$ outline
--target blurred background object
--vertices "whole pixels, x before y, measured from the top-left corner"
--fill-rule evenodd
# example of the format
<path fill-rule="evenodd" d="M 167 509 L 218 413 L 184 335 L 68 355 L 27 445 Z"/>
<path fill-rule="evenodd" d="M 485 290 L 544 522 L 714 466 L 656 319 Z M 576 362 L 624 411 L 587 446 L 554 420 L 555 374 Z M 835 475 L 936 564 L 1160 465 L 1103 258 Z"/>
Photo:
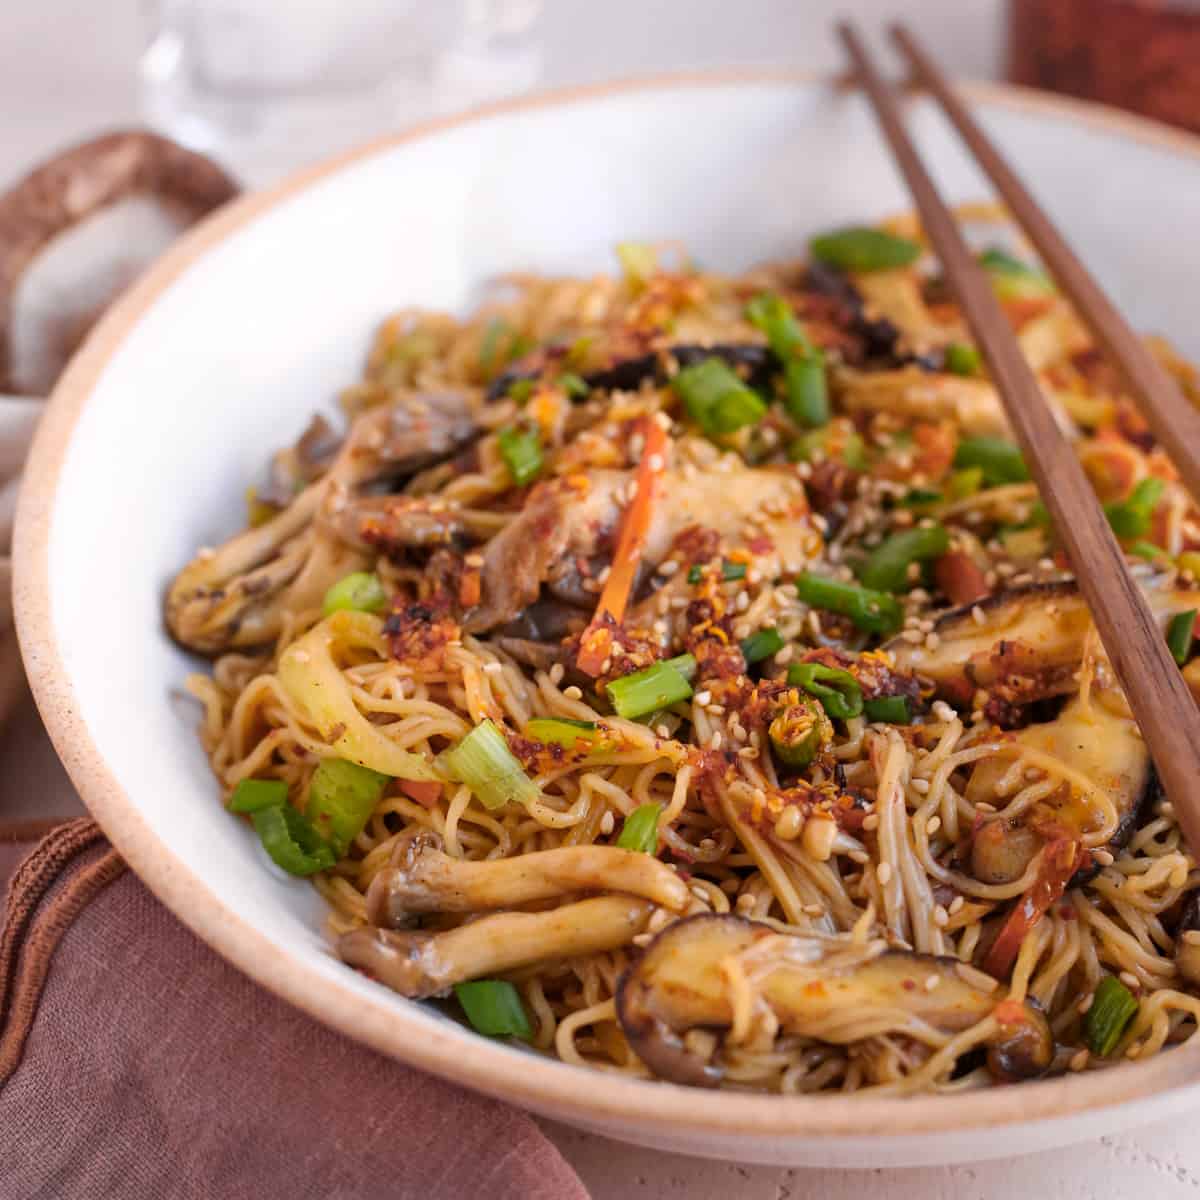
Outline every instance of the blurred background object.
<path fill-rule="evenodd" d="M 1110 104 L 1200 132 L 1200 0 L 1010 0 L 1009 73 L 1013 82 Z"/>

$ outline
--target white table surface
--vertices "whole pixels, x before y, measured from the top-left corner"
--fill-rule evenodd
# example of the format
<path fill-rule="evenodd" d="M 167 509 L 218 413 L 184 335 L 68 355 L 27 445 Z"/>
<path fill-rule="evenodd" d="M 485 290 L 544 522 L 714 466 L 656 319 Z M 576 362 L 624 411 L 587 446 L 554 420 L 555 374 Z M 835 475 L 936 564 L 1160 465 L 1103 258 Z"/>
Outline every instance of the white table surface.
<path fill-rule="evenodd" d="M 1056 1152 L 1022 1155 L 1019 1144 L 1000 1162 L 958 1167 L 860 1171 L 783 1169 L 699 1160 L 621 1145 L 545 1121 L 542 1126 L 582 1176 L 596 1200 L 883 1200 L 1125 1200 L 1196 1200 L 1200 1195 L 1200 1144 L 1187 1117 L 1176 1127 L 1157 1126 Z M 1001 0 L 686 0 L 546 0 L 546 82 L 554 84 L 604 78 L 619 61 L 621 74 L 732 63 L 787 64 L 830 69 L 839 62 L 828 30 L 832 15 L 851 11 L 869 25 L 901 11 L 960 74 L 995 75 L 1001 60 Z M 42 0 L 32 5 L 0 0 L 0 187 L 54 148 L 93 133 L 134 123 L 138 117 L 134 64 L 143 39 L 140 0 Z M 0 736 L 0 818 L 70 815 L 81 808 L 27 697 Z"/>

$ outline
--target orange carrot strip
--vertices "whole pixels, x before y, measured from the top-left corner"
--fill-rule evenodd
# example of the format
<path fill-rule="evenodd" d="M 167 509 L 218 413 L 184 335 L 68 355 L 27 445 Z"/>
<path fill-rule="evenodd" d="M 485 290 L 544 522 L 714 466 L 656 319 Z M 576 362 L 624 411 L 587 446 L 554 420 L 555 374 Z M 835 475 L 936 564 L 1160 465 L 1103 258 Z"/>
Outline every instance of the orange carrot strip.
<path fill-rule="evenodd" d="M 594 677 L 601 673 L 604 660 L 608 658 L 612 642 L 611 623 L 621 623 L 631 595 L 649 531 L 662 474 L 665 469 L 668 441 L 666 432 L 653 415 L 639 423 L 645 446 L 637 470 L 635 494 L 624 515 L 615 555 L 593 619 L 581 640 L 578 665 L 581 670 Z"/>

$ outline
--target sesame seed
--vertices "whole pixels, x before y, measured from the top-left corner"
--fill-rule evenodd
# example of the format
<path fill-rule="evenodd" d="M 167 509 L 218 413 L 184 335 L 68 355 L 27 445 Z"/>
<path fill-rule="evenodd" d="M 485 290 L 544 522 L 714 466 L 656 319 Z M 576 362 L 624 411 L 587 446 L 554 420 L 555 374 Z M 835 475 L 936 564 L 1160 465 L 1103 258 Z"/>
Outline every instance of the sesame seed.
<path fill-rule="evenodd" d="M 581 700 L 583 694 L 580 688 L 576 685 L 572 685 L 563 690 L 564 697 L 573 700 Z"/>
<path fill-rule="evenodd" d="M 871 813 L 864 818 L 862 824 L 863 829 L 869 831 L 876 829 L 879 824 L 879 816 L 875 813 Z"/>
<path fill-rule="evenodd" d="M 661 454 L 655 453 L 650 456 L 648 460 L 648 467 L 653 471 L 657 472 L 663 470 L 664 466 L 664 460 Z"/>
<path fill-rule="evenodd" d="M 499 674 L 503 671 L 503 664 L 497 661 L 486 662 L 483 669 L 486 673 L 494 675 Z"/>
<path fill-rule="evenodd" d="M 802 906 L 802 911 L 807 915 L 811 917 L 819 917 L 823 915 L 825 910 L 822 905 L 813 903 Z"/>
<path fill-rule="evenodd" d="M 1139 980 L 1132 972 L 1126 971 L 1121 971 L 1118 977 L 1125 985 L 1131 989 L 1140 989 L 1141 985 Z"/>
<path fill-rule="evenodd" d="M 966 898 L 962 895 L 957 895 L 953 900 L 949 906 L 948 911 L 951 915 L 957 914 L 964 906 Z"/>
<path fill-rule="evenodd" d="M 1187 944 L 1192 945 L 1200 945 L 1200 930 L 1186 930 L 1181 935 L 1182 940 Z"/>
<path fill-rule="evenodd" d="M 1082 1015 L 1086 1014 L 1091 1007 L 1094 1000 L 1094 993 L 1090 993 L 1079 1002 L 1076 1010 Z"/>
<path fill-rule="evenodd" d="M 930 782 L 922 778 L 913 778 L 911 782 L 912 789 L 920 794 L 927 794 L 930 789 Z"/>
<path fill-rule="evenodd" d="M 668 726 L 661 723 L 655 727 L 655 734 L 661 738 L 669 738 L 671 732 Z"/>
<path fill-rule="evenodd" d="M 464 555 L 464 564 L 469 567 L 481 567 L 484 563 L 484 556 L 477 552 L 472 552 Z"/>
<path fill-rule="evenodd" d="M 721 731 L 718 730 L 713 732 L 710 741 L 710 748 L 713 750 L 719 750 L 721 747 L 723 738 Z"/>
<path fill-rule="evenodd" d="M 559 663 L 553 663 L 549 671 L 549 678 L 552 684 L 557 685 L 563 679 L 565 672 L 563 664 Z"/>
<path fill-rule="evenodd" d="M 891 880 L 893 873 L 893 869 L 890 863 L 886 862 L 882 862 L 877 865 L 876 872 L 877 878 L 881 886 L 886 886 Z"/>
<path fill-rule="evenodd" d="M 692 886 L 690 890 L 692 895 L 697 899 L 701 901 L 707 901 L 708 895 L 704 889 L 698 886 Z"/>
<path fill-rule="evenodd" d="M 1112 865 L 1114 861 L 1114 857 L 1110 852 L 1100 849 L 1093 852 L 1093 856 L 1096 862 L 1103 866 L 1108 866 Z"/>
<path fill-rule="evenodd" d="M 750 598 L 746 590 L 741 590 L 737 595 L 735 601 L 735 610 L 740 613 L 744 612 L 748 609 L 750 602 Z"/>
<path fill-rule="evenodd" d="M 801 833 L 803 826 L 803 818 L 799 808 L 793 804 L 784 809 L 776 821 L 774 828 L 775 835 L 781 839 L 787 841 L 793 840 Z"/>
<path fill-rule="evenodd" d="M 930 818 L 926 824 L 926 833 L 931 836 L 935 834 L 940 828 L 942 823 L 940 817 L 935 815 Z"/>
<path fill-rule="evenodd" d="M 705 707 L 711 702 L 712 698 L 711 690 L 704 690 L 695 694 L 694 699 L 697 704 L 701 707 Z"/>
<path fill-rule="evenodd" d="M 956 714 L 954 710 L 942 700 L 937 700 L 932 707 L 932 712 L 935 718 L 944 723 L 948 723 L 956 719 Z"/>
<path fill-rule="evenodd" d="M 1068 1061 L 1068 1066 L 1071 1071 L 1076 1072 L 1081 1071 L 1087 1066 L 1091 1052 L 1085 1046 L 1075 1053 Z"/>
<path fill-rule="evenodd" d="M 924 988 L 928 993 L 933 991 L 941 984 L 941 977 L 936 974 L 931 974 L 924 980 Z"/>
<path fill-rule="evenodd" d="M 609 835 L 614 831 L 615 821 L 612 811 L 606 811 L 601 818 L 599 827 L 600 831 L 603 835 Z"/>
<path fill-rule="evenodd" d="M 648 946 L 654 935 L 650 933 L 642 933 L 634 936 L 631 940 L 634 945 L 641 947 Z"/>
<path fill-rule="evenodd" d="M 754 896 L 750 894 L 744 894 L 738 897 L 735 903 L 735 907 L 737 911 L 744 914 L 753 910 L 756 902 Z"/>
<path fill-rule="evenodd" d="M 935 906 L 934 913 L 934 923 L 940 928 L 944 928 L 949 922 L 949 915 L 945 907 L 939 904 Z"/>
<path fill-rule="evenodd" d="M 924 642 L 925 648 L 931 651 L 937 650 L 940 645 L 940 638 L 938 634 L 934 632 L 930 632 L 926 636 Z"/>
<path fill-rule="evenodd" d="M 657 571 L 660 575 L 669 576 L 675 573 L 679 568 L 679 563 L 672 559 L 666 559 L 657 566 Z"/>

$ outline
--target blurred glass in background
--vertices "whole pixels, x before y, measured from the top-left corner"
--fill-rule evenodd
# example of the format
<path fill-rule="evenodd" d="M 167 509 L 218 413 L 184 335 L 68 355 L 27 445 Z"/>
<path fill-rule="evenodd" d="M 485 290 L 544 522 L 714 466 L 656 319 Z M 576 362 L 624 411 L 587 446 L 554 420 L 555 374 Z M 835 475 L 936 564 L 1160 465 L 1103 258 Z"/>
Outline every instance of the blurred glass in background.
<path fill-rule="evenodd" d="M 141 104 L 146 120 L 159 131 L 220 160 L 249 183 L 260 183 L 295 167 L 440 112 L 453 111 L 533 88 L 541 78 L 540 0 L 230 0 L 153 0 L 146 6 L 150 37 L 140 65 Z"/>

